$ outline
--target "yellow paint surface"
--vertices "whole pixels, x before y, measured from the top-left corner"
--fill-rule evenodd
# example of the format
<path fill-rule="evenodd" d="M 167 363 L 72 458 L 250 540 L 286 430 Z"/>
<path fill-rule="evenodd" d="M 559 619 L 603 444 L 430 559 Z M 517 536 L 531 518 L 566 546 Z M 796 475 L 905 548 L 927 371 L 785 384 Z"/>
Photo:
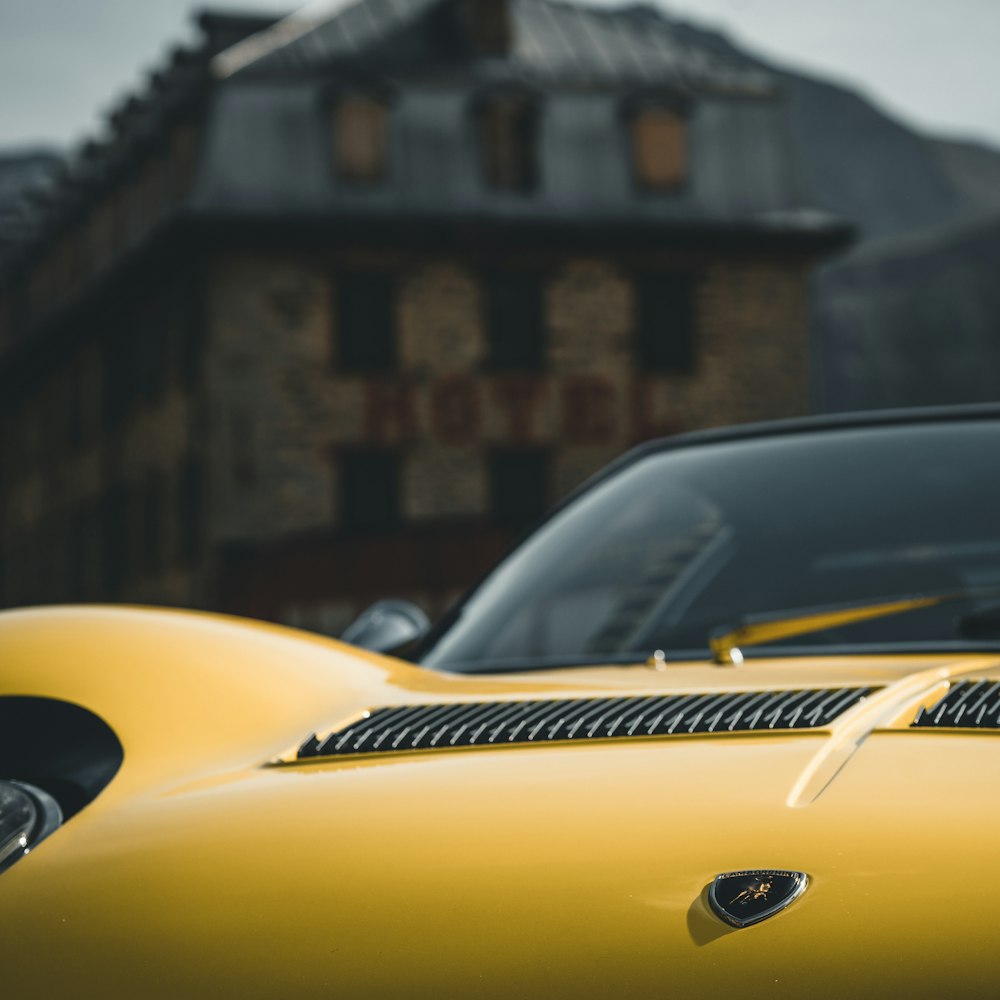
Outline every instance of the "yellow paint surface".
<path fill-rule="evenodd" d="M 660 671 L 637 665 L 467 678 L 437 673 L 290 630 L 205 615 L 126 609 L 49 609 L 0 615 L 0 694 L 54 697 L 84 705 L 112 726 L 126 750 L 121 771 L 95 801 L 0 878 L 0 972 L 4 996 L 144 998 L 617 997 L 872 997 L 890 982 L 895 994 L 913 997 L 993 996 L 1000 740 L 993 734 L 906 730 L 916 708 L 958 675 L 1000 676 L 1000 657 L 932 656 L 750 660 L 735 670 L 690 663 Z M 304 738 L 380 705 L 461 699 L 562 697 L 842 685 L 882 688 L 826 730 L 792 733 L 710 735 L 375 755 L 276 767 L 268 764 Z M 707 910 L 703 891 L 718 872 L 754 867 L 800 869 L 811 876 L 807 893 L 776 917 L 740 931 L 726 927 Z"/>

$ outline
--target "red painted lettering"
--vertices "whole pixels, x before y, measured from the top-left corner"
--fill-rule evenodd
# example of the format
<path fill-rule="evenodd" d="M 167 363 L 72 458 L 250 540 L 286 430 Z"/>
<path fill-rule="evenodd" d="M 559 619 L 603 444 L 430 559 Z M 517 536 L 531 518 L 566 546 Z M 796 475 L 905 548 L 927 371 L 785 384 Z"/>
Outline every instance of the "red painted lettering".
<path fill-rule="evenodd" d="M 530 441 L 534 434 L 535 419 L 537 407 L 545 387 L 537 377 L 511 375 L 498 377 L 492 382 L 491 391 L 492 398 L 503 411 L 507 422 L 506 432 L 511 442 L 522 443 Z"/>
<path fill-rule="evenodd" d="M 364 432 L 366 440 L 374 442 L 394 442 L 413 439 L 418 433 L 415 399 L 415 388 L 412 383 L 369 380 L 363 383 L 364 411 Z"/>
<path fill-rule="evenodd" d="M 467 376 L 455 375 L 442 378 L 431 385 L 430 401 L 432 428 L 435 434 L 445 441 L 453 443 L 463 443 L 474 441 L 480 433 L 482 420 L 481 403 L 478 385 L 474 379 Z"/>
<path fill-rule="evenodd" d="M 566 379 L 563 385 L 563 412 L 564 432 L 567 441 L 574 444 L 597 444 L 606 443 L 614 438 L 617 428 L 615 405 L 615 385 L 609 380 L 599 375 L 581 375 Z"/>

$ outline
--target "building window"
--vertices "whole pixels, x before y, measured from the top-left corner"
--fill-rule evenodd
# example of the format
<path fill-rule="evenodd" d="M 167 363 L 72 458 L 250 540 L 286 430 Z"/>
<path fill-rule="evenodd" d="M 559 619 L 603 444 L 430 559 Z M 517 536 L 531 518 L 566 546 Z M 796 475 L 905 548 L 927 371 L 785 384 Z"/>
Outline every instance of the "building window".
<path fill-rule="evenodd" d="M 127 494 L 124 486 L 116 486 L 107 491 L 101 499 L 100 514 L 100 525 L 102 558 L 101 562 L 103 591 L 106 597 L 116 597 L 129 577 L 128 513 Z"/>
<path fill-rule="evenodd" d="M 538 370 L 544 366 L 546 349 L 543 275 L 531 272 L 493 272 L 486 275 L 483 282 L 484 308 L 489 368 L 503 370 Z"/>
<path fill-rule="evenodd" d="M 101 357 L 99 345 L 93 345 L 80 354 L 74 362 L 71 371 L 71 416 L 72 426 L 69 431 L 69 443 L 71 448 L 89 445 L 94 439 L 101 425 Z"/>
<path fill-rule="evenodd" d="M 0 350 L 4 350 L 13 342 L 14 336 L 14 313 L 12 296 L 6 298 L 0 299 Z"/>
<path fill-rule="evenodd" d="M 148 402 L 156 400 L 163 390 L 167 372 L 167 346 L 169 331 L 169 311 L 173 305 L 166 300 L 152 299 L 142 312 L 137 315 L 131 331 L 131 352 L 133 360 L 131 376 L 136 398 Z"/>
<path fill-rule="evenodd" d="M 686 373 L 693 371 L 695 366 L 696 313 L 694 280 L 692 275 L 679 272 L 645 272 L 638 275 L 635 283 L 637 364 L 641 370 Z"/>
<path fill-rule="evenodd" d="M 109 430 L 117 427 L 131 410 L 133 401 L 134 383 L 132 378 L 133 366 L 134 344 L 124 316 L 119 315 L 102 345 L 101 368 L 102 418 L 104 428 Z"/>
<path fill-rule="evenodd" d="M 339 458 L 340 523 L 347 531 L 367 531 L 393 528 L 400 521 L 401 493 L 401 462 L 398 453 L 384 450 L 366 450 L 342 453 Z"/>
<path fill-rule="evenodd" d="M 101 597 L 101 575 L 97 572 L 101 565 L 104 540 L 102 530 L 103 511 L 98 505 L 89 503 L 76 508 L 71 516 L 69 551 L 69 582 L 71 597 L 76 600 L 92 600 Z"/>
<path fill-rule="evenodd" d="M 72 230 L 64 237 L 61 256 L 62 260 L 62 272 L 66 295 L 72 295 L 77 291 L 87 272 L 87 266 L 85 249 L 84 228 L 80 227 Z"/>
<path fill-rule="evenodd" d="M 140 497 L 141 506 L 140 511 L 139 539 L 143 574 L 147 576 L 154 576 L 161 572 L 163 567 L 163 504 L 164 484 L 161 476 L 157 474 L 150 474 L 142 486 Z"/>
<path fill-rule="evenodd" d="M 335 361 L 343 370 L 364 371 L 384 371 L 394 368 L 396 361 L 395 311 L 395 280 L 393 274 L 377 271 L 343 271 L 338 274 L 334 288 L 335 311 Z"/>
<path fill-rule="evenodd" d="M 200 378 L 205 342 L 205 290 L 204 275 L 196 268 L 182 274 L 173 286 L 169 300 L 170 308 L 167 324 L 167 338 L 174 352 L 174 362 L 180 383 L 185 389 L 192 389 Z"/>
<path fill-rule="evenodd" d="M 539 117 L 537 103 L 534 99 L 520 95 L 494 96 L 480 105 L 478 115 L 483 175 L 488 186 L 496 190 L 526 193 L 531 191 L 538 182 L 538 155 L 537 146 Z"/>
<path fill-rule="evenodd" d="M 201 555 L 204 535 L 204 476 L 201 462 L 194 458 L 188 458 L 181 467 L 177 481 L 176 505 L 177 521 L 178 555 L 182 564 L 189 565 L 197 562 Z"/>
<path fill-rule="evenodd" d="M 172 202 L 177 203 L 186 199 L 193 191 L 198 163 L 199 145 L 199 128 L 194 122 L 182 122 L 174 126 L 170 136 L 169 149 L 170 191 Z"/>
<path fill-rule="evenodd" d="M 130 229 L 131 195 L 128 184 L 123 182 L 114 193 L 111 202 L 111 242 L 113 250 L 117 253 L 124 249 L 129 244 L 131 233 Z"/>
<path fill-rule="evenodd" d="M 504 449 L 495 451 L 489 457 L 489 474 L 490 508 L 492 518 L 497 524 L 521 529 L 542 515 L 547 508 L 549 457 L 546 451 L 538 449 Z"/>
<path fill-rule="evenodd" d="M 141 235 L 158 223 L 165 209 L 166 177 L 163 161 L 158 154 L 146 161 L 132 185 L 132 217 L 135 222 L 135 230 Z"/>
<path fill-rule="evenodd" d="M 388 173 L 389 135 L 389 108 L 384 99 L 368 94 L 348 94 L 339 98 L 333 106 L 333 155 L 336 174 L 340 179 L 356 184 L 376 184 L 385 180 Z"/>
<path fill-rule="evenodd" d="M 630 118 L 630 129 L 634 175 L 637 186 L 645 191 L 672 191 L 685 184 L 688 172 L 688 125 L 686 117 L 679 110 L 662 106 L 643 106 L 636 109 Z"/>
<path fill-rule="evenodd" d="M 112 194 L 106 197 L 95 209 L 91 224 L 91 243 L 90 250 L 92 262 L 95 269 L 100 269 L 108 265 L 115 253 L 116 221 L 116 213 L 117 209 L 116 196 Z"/>

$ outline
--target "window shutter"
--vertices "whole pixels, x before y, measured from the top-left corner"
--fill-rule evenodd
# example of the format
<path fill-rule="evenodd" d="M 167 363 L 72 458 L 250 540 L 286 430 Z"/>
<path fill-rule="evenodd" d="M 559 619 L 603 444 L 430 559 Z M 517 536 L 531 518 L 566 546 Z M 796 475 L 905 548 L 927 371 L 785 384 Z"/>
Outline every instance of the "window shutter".
<path fill-rule="evenodd" d="M 670 190 L 681 186 L 686 180 L 688 167 L 686 119 L 675 111 L 665 108 L 646 108 L 639 111 L 632 120 L 632 133 L 633 151 L 636 180 L 640 187 L 650 190 Z"/>
<path fill-rule="evenodd" d="M 335 170 L 340 178 L 355 183 L 378 183 L 386 178 L 388 163 L 388 109 L 385 103 L 374 97 L 359 94 L 343 96 L 334 107 L 333 137 Z"/>

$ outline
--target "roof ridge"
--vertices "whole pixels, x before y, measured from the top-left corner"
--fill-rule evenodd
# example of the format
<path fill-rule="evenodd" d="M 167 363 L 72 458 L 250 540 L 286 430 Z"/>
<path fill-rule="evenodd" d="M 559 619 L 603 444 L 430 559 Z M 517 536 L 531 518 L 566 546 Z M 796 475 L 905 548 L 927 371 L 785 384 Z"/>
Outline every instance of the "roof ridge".
<path fill-rule="evenodd" d="M 313 0 L 313 2 L 293 12 L 262 31 L 253 34 L 217 54 L 210 62 L 210 74 L 217 79 L 224 79 L 288 44 L 302 37 L 353 7 L 362 5 L 368 0 Z"/>

